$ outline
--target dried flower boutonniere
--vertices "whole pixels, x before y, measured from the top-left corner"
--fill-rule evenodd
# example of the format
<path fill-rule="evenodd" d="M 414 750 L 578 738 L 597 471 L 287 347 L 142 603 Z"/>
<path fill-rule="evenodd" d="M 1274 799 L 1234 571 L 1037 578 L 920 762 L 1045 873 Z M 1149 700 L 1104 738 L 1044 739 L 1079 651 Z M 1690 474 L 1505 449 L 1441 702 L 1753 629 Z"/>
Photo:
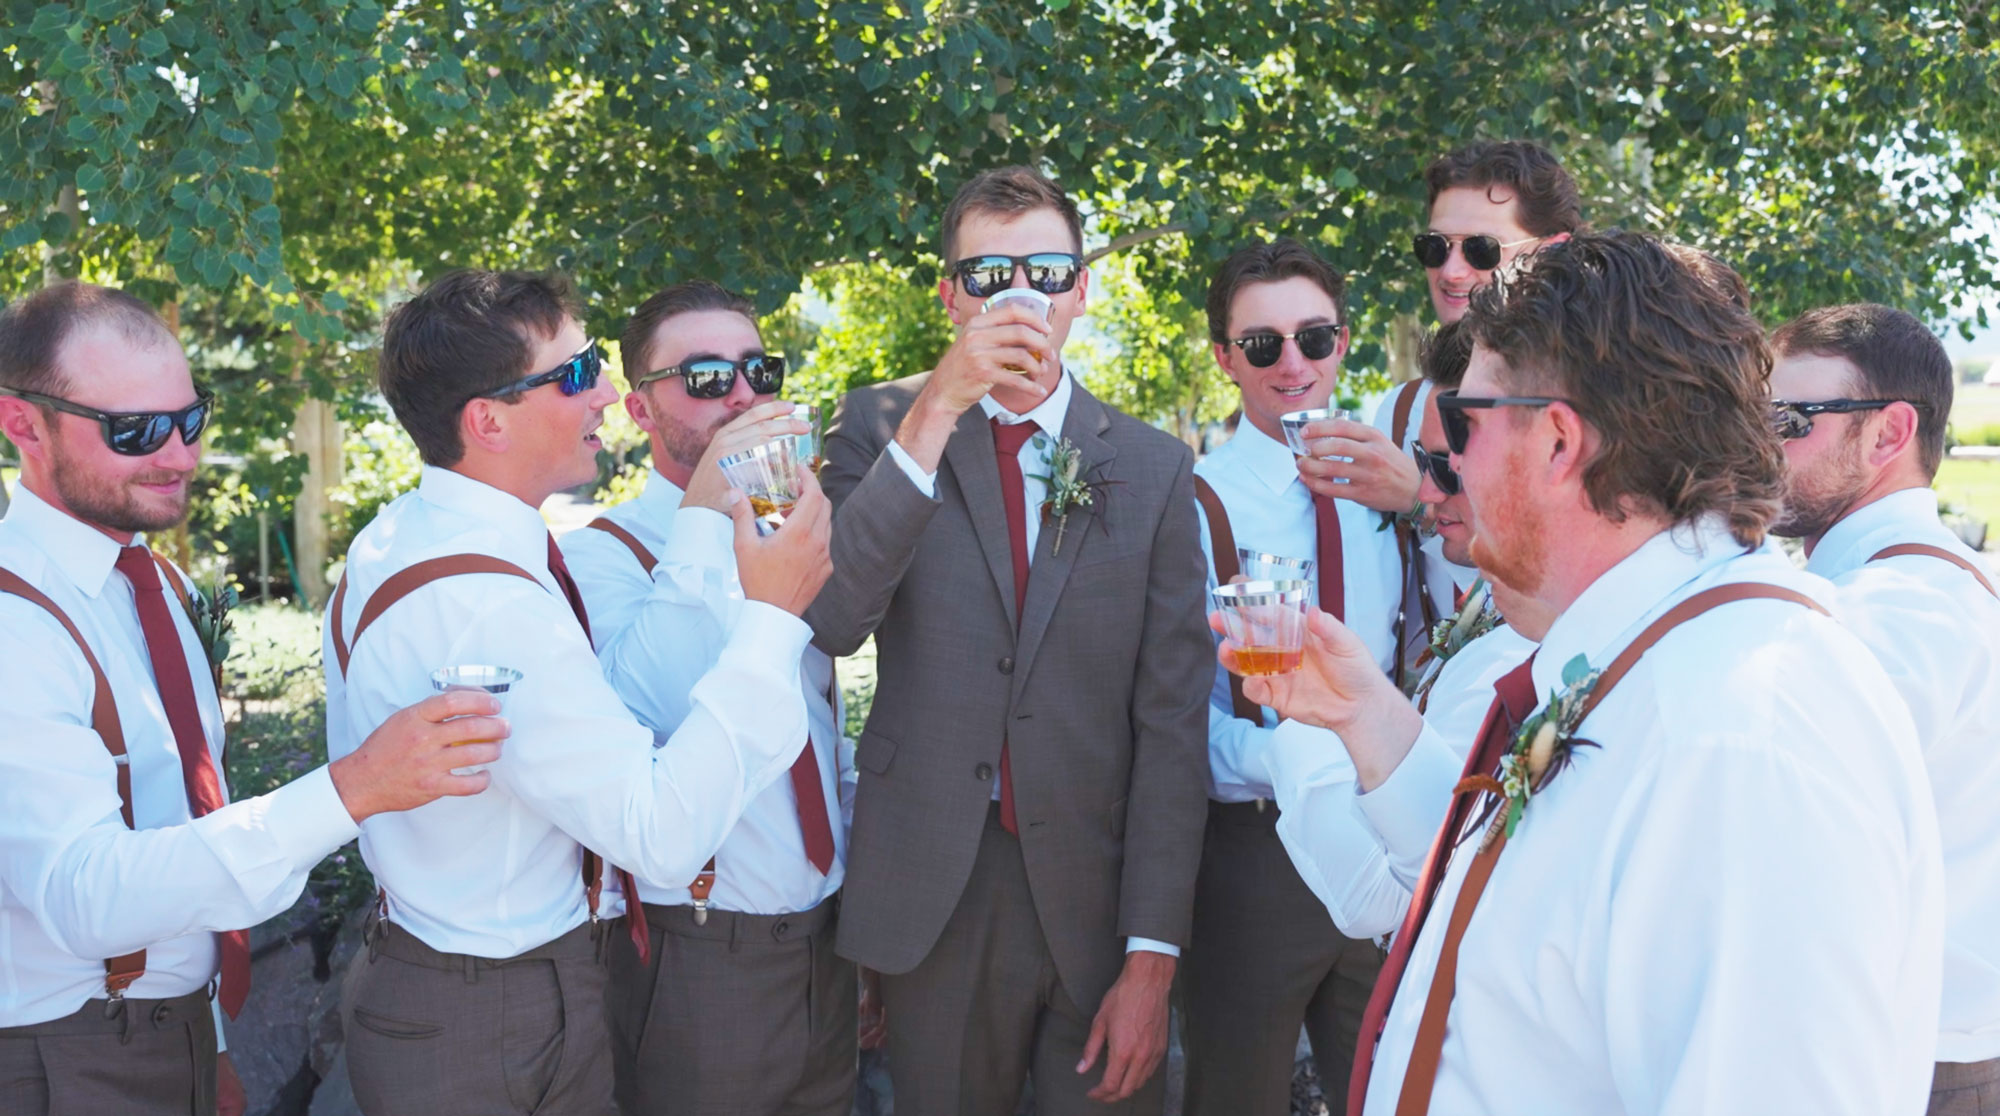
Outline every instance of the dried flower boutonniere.
<path fill-rule="evenodd" d="M 1417 698 L 1427 693 L 1441 672 L 1443 665 L 1468 644 L 1493 630 L 1505 622 L 1493 600 L 1489 583 L 1481 577 L 1467 591 L 1457 611 L 1436 623 L 1431 630 L 1429 645 L 1417 661 L 1412 676 L 1410 696 Z"/>
<path fill-rule="evenodd" d="M 1080 508 L 1092 508 L 1108 481 L 1092 478 L 1086 474 L 1078 447 L 1065 437 L 1050 444 L 1043 435 L 1037 434 L 1035 440 L 1043 455 L 1044 474 L 1028 474 L 1045 484 L 1046 494 L 1041 506 L 1043 521 L 1054 520 L 1056 532 L 1051 553 L 1059 555 L 1069 514 Z"/>
<path fill-rule="evenodd" d="M 184 599 L 187 615 L 200 641 L 218 690 L 221 690 L 223 665 L 230 653 L 233 622 L 229 612 L 239 603 L 238 592 L 225 580 L 221 580 L 205 592 L 197 586 L 191 589 Z"/>
<path fill-rule="evenodd" d="M 1590 667 L 1585 656 L 1579 653 L 1564 666 L 1561 678 L 1563 689 L 1552 693 L 1548 702 L 1517 729 L 1509 753 L 1502 759 L 1500 778 L 1481 774 L 1461 781 L 1457 790 L 1484 790 L 1504 799 L 1481 840 L 1482 851 L 1502 834 L 1511 839 L 1533 795 L 1569 764 L 1577 746 L 1596 747 L 1592 741 L 1575 739 L 1575 732 L 1587 711 L 1588 699 L 1602 672 Z"/>

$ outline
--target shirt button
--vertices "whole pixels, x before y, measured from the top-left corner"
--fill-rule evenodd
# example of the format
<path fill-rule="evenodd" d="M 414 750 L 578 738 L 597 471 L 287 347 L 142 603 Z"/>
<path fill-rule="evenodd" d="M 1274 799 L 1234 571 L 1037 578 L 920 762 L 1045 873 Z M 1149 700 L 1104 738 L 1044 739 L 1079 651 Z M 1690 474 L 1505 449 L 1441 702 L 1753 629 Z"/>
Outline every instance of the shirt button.
<path fill-rule="evenodd" d="M 994 773 L 992 766 L 986 763 L 980 763 L 975 768 L 974 774 L 976 779 L 982 782 L 990 782 L 993 777 Z"/>
<path fill-rule="evenodd" d="M 999 659 L 997 666 L 1000 673 L 1004 675 L 1011 675 L 1014 668 L 1014 660 L 1009 657 Z"/>

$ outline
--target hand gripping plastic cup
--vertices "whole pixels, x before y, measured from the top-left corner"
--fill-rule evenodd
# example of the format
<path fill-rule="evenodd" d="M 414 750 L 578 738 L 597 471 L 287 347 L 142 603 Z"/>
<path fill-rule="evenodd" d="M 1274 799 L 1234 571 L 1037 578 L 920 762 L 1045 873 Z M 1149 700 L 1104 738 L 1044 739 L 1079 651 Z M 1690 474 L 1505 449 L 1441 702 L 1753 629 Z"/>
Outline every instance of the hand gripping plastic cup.
<path fill-rule="evenodd" d="M 731 485 L 744 492 L 750 500 L 760 534 L 768 535 L 776 531 L 793 508 L 801 492 L 800 465 L 795 438 L 780 438 L 720 459 L 718 466 Z"/>
<path fill-rule="evenodd" d="M 486 665 L 463 665 L 441 668 L 431 673 L 431 681 L 434 691 L 442 693 L 458 690 L 475 690 L 493 695 L 500 704 L 499 714 L 504 714 L 509 692 L 524 677 L 520 671 L 509 668 Z M 487 765 L 477 765 L 470 767 L 453 769 L 453 773 L 462 775 L 484 770 Z"/>
<path fill-rule="evenodd" d="M 1305 426 L 1314 422 L 1331 419 L 1353 421 L 1354 415 L 1345 409 L 1335 408 L 1317 408 L 1285 413 L 1280 419 L 1287 446 L 1298 456 L 1312 456 L 1306 444 Z M 1351 457 L 1329 456 L 1325 460 L 1353 463 Z M 1334 483 L 1350 483 L 1346 478 L 1336 478 Z"/>
<path fill-rule="evenodd" d="M 1225 633 L 1236 646 L 1236 672 L 1245 676 L 1272 675 L 1297 670 L 1301 666 L 1311 585 L 1297 580 L 1263 580 L 1218 586 L 1210 596 L 1223 617 Z"/>

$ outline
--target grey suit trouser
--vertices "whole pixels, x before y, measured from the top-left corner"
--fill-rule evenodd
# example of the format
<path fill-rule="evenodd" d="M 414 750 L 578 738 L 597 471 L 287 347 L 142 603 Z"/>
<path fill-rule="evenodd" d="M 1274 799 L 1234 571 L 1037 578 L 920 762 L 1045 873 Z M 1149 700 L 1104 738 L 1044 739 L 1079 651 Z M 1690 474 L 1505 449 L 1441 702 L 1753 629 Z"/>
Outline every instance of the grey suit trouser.
<path fill-rule="evenodd" d="M 1339 933 L 1325 907 L 1300 878 L 1276 831 L 1276 806 L 1211 803 L 1196 893 L 1192 938 L 1180 968 L 1186 1076 L 1184 1111 L 1189 1116 L 1281 1116 L 1289 1112 L 1295 1056 L 1302 1022 L 1310 1039 L 1323 1094 L 1337 1109 L 1345 1096 L 1363 1014 L 1384 955 L 1374 941 L 1349 939 Z"/>
<path fill-rule="evenodd" d="M 2000 1058 L 1973 1063 L 1936 1063 L 1927 1116 L 2000 1116 Z"/>
<path fill-rule="evenodd" d="M 997 805 L 990 807 L 975 863 L 959 902 L 931 952 L 909 974 L 881 976 L 896 1116 L 1014 1116 L 1026 1081 L 1032 1078 L 1038 1116 L 1131 1116 L 1161 1112 L 1164 1102 L 1164 1066 L 1132 1097 L 1118 1105 L 1101 1105 L 1085 1096 L 1103 1078 L 1103 1056 L 1086 1076 L 1076 1072 L 1098 1004 L 1077 1005 L 1061 985 L 1035 910 L 1019 842 L 999 825 Z M 1123 942 L 1110 941 L 1104 948 L 1123 952 Z"/>
<path fill-rule="evenodd" d="M 392 924 L 371 920 L 368 952 L 351 965 L 342 1000 L 349 1074 L 358 1104 L 366 1116 L 496 1116 L 509 1113 L 539 1116 L 613 1116 L 612 1067 L 604 1003 L 606 972 L 589 923 L 515 958 L 496 960 L 439 952 Z M 621 933 L 621 926 L 606 924 L 603 933 Z"/>
<path fill-rule="evenodd" d="M 128 1000 L 108 1018 L 105 1000 L 92 1000 L 70 1016 L 38 1024 L 0 1029 L 0 1112 L 8 1116 L 211 1116 L 216 1112 L 217 1038 L 208 994 L 205 990 L 166 1000 Z"/>
<path fill-rule="evenodd" d="M 610 984 L 607 995 L 620 1109 L 629 1116 L 845 1116 L 853 1109 L 857 1068 L 856 967 L 835 954 L 837 897 L 809 911 L 777 915 L 752 915 L 711 909 L 706 924 L 696 925 L 691 906 L 645 906 L 651 931 L 649 960 L 642 965 L 628 936 L 618 932 L 609 946 Z"/>

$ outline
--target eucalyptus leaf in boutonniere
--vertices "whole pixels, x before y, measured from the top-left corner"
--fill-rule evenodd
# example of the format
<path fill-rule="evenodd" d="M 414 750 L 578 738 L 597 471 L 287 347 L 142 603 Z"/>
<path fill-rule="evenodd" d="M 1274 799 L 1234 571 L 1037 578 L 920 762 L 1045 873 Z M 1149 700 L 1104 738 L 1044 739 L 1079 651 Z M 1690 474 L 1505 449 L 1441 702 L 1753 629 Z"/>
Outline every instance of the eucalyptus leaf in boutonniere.
<path fill-rule="evenodd" d="M 1445 663 L 1471 642 L 1490 632 L 1505 622 L 1493 600 L 1489 583 L 1481 577 L 1468 590 L 1458 610 L 1433 626 L 1428 647 L 1415 665 L 1418 669 L 1412 672 L 1410 696 L 1418 697 L 1434 684 Z"/>
<path fill-rule="evenodd" d="M 1089 476 L 1082 462 L 1080 449 L 1066 437 L 1051 443 L 1041 434 L 1035 436 L 1036 445 L 1043 450 L 1044 474 L 1029 474 L 1032 478 L 1044 482 L 1046 494 L 1041 506 L 1043 522 L 1054 521 L 1056 532 L 1051 553 L 1059 555 L 1069 514 L 1075 510 L 1093 508 L 1110 481 Z"/>
<path fill-rule="evenodd" d="M 1381 520 L 1376 529 L 1378 533 L 1399 524 L 1408 526 L 1418 537 L 1427 539 L 1435 534 L 1435 529 L 1426 504 L 1419 499 L 1409 510 L 1398 512 L 1381 511 L 1377 513 Z"/>
<path fill-rule="evenodd" d="M 1589 695 L 1603 672 L 1590 667 L 1585 656 L 1579 653 L 1564 666 L 1561 678 L 1562 690 L 1552 692 L 1548 702 L 1517 729 L 1510 750 L 1502 760 L 1499 778 L 1480 774 L 1461 781 L 1456 790 L 1484 790 L 1500 796 L 1503 802 L 1481 840 L 1482 852 L 1501 834 L 1512 838 L 1532 798 L 1571 762 L 1576 746 L 1596 747 L 1592 741 L 1575 739 L 1575 733 L 1586 712 Z"/>
<path fill-rule="evenodd" d="M 233 622 L 230 613 L 239 602 L 238 592 L 225 580 L 221 580 L 205 591 L 197 586 L 189 591 L 185 601 L 187 615 L 201 643 L 213 677 L 220 691 L 223 665 L 230 653 Z"/>

